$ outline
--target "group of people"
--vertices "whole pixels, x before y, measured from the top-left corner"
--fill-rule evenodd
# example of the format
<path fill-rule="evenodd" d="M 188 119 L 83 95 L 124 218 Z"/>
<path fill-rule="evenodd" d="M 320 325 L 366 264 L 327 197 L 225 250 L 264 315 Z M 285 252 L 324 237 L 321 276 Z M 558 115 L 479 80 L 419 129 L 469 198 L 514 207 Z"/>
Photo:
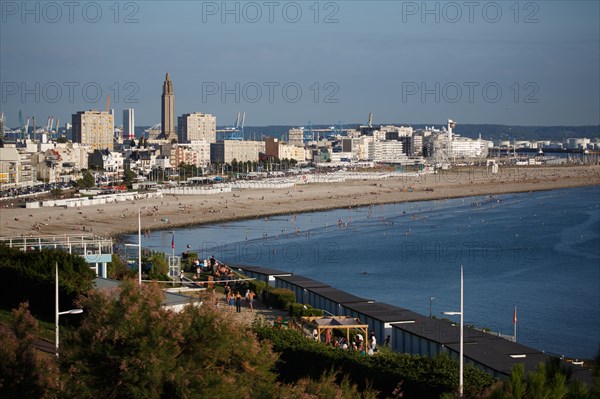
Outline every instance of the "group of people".
<path fill-rule="evenodd" d="M 348 341 L 343 336 L 338 339 L 332 336 L 331 330 L 327 329 L 325 335 L 325 345 L 331 345 L 336 348 L 360 352 L 363 355 L 373 355 L 378 351 L 377 344 L 377 340 L 374 332 L 371 332 L 368 342 L 365 342 L 362 334 L 356 334 L 353 340 Z M 321 338 L 315 328 L 312 333 L 313 337 L 316 341 L 321 341 Z M 388 335 L 383 346 L 390 347 L 391 337 Z"/>
<path fill-rule="evenodd" d="M 233 309 L 235 305 L 235 311 L 241 314 L 242 300 L 243 298 L 251 313 L 253 310 L 253 305 L 254 299 L 256 294 L 251 290 L 247 289 L 245 294 L 242 298 L 242 296 L 239 291 L 233 292 L 230 286 L 227 283 L 224 288 L 225 297 L 225 301 L 229 309 Z"/>
<path fill-rule="evenodd" d="M 214 255 L 211 257 L 203 260 L 199 259 L 194 259 L 193 263 L 193 267 L 197 275 L 203 272 L 215 272 L 218 266 L 218 263 Z M 182 258 L 187 260 L 189 248 L 189 244 L 188 243 L 188 251 L 182 253 Z"/>

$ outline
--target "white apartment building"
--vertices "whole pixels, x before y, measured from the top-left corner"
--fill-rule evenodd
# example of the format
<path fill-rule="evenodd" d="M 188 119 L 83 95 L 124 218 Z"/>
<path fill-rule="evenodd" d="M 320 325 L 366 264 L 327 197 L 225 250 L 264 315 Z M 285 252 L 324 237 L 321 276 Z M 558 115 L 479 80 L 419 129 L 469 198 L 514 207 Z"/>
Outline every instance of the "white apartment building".
<path fill-rule="evenodd" d="M 394 163 L 398 163 L 407 158 L 403 151 L 403 142 L 392 140 L 390 141 L 373 141 L 368 144 L 368 159 L 375 162 Z"/>
<path fill-rule="evenodd" d="M 288 130 L 288 144 L 301 147 L 304 147 L 304 129 L 302 128 L 293 128 Z"/>
<path fill-rule="evenodd" d="M 306 160 L 306 151 L 303 147 L 299 147 L 294 145 L 286 144 L 281 144 L 279 150 L 279 159 L 286 159 L 295 160 L 299 162 L 302 162 Z"/>
<path fill-rule="evenodd" d="M 488 141 L 479 139 L 475 140 L 467 138 L 460 138 L 454 137 L 451 142 L 450 151 L 450 158 L 483 158 L 487 157 L 488 153 Z"/>
<path fill-rule="evenodd" d="M 203 140 L 209 143 L 216 143 L 216 117 L 210 114 L 196 113 L 184 114 L 178 118 L 178 143 L 189 143 L 193 141 L 198 141 Z"/>

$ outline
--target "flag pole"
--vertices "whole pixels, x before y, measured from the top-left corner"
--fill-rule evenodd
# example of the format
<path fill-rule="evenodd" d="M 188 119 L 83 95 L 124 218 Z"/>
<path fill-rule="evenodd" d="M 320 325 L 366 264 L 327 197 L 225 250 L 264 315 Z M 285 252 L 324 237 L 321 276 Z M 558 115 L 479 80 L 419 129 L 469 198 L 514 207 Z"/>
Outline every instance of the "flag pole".
<path fill-rule="evenodd" d="M 171 245 L 172 249 L 172 257 L 169 263 L 169 274 L 174 273 L 174 269 L 173 266 L 175 266 L 175 250 L 174 235 L 174 231 L 172 231 L 172 241 Z M 172 278 L 173 286 L 175 286 L 175 275 L 173 275 Z"/>
<path fill-rule="evenodd" d="M 138 285 L 141 286 L 142 282 L 142 269 L 141 265 L 142 261 L 141 256 L 141 210 L 142 209 L 138 208 Z"/>

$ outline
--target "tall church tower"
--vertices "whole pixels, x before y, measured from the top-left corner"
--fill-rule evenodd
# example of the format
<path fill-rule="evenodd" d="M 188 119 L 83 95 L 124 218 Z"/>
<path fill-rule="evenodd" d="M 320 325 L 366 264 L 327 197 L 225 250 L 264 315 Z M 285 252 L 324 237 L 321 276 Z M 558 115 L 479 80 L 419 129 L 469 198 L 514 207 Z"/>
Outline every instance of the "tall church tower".
<path fill-rule="evenodd" d="M 173 139 L 177 139 L 177 133 L 175 132 L 174 121 L 175 114 L 174 109 L 174 99 L 173 86 L 168 71 L 163 86 L 163 90 L 161 98 L 161 133 L 160 138 L 169 140 Z"/>

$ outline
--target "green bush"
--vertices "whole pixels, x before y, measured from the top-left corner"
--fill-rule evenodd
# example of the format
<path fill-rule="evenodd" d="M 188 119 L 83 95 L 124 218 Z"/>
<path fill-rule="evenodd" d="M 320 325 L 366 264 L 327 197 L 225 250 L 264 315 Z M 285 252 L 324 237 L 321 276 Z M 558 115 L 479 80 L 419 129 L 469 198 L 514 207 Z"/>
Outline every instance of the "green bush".
<path fill-rule="evenodd" d="M 274 351 L 281 353 L 276 365 L 278 373 L 284 382 L 291 383 L 305 377 L 317 378 L 325 370 L 335 370 L 348 377 L 351 383 L 356 384 L 363 390 L 370 383 L 371 388 L 380 391 L 383 398 L 391 396 L 398 383 L 402 382 L 402 391 L 405 397 L 426 398 L 437 398 L 446 392 L 454 392 L 457 386 L 458 376 L 458 362 L 443 355 L 433 358 L 385 351 L 380 351 L 374 356 L 363 356 L 357 352 L 338 349 L 307 339 L 300 331 L 285 329 L 274 329 L 268 326 L 256 324 L 253 328 L 259 339 L 271 341 Z M 485 372 L 467 364 L 465 368 L 465 391 L 468 396 L 478 396 L 496 381 Z"/>
<path fill-rule="evenodd" d="M 196 272 L 196 270 L 194 266 L 194 262 L 198 259 L 198 254 L 193 252 L 188 252 L 187 256 L 184 258 L 182 255 L 181 262 L 181 266 L 182 270 L 190 272 Z"/>
<path fill-rule="evenodd" d="M 268 289 L 268 302 L 269 306 L 283 310 L 287 310 L 290 304 L 296 303 L 295 293 L 288 289 L 278 288 Z"/>
<path fill-rule="evenodd" d="M 295 303 L 289 305 L 289 310 L 290 316 L 296 317 L 315 316 L 323 316 L 324 314 L 323 310 L 315 308 L 307 304 Z"/>
<path fill-rule="evenodd" d="M 257 298 L 261 298 L 262 294 L 266 289 L 266 282 L 259 280 L 248 280 L 247 283 L 248 284 L 248 288 L 254 292 L 256 294 Z"/>
<path fill-rule="evenodd" d="M 149 279 L 153 280 L 168 281 L 170 280 L 168 276 L 169 268 L 168 262 L 166 258 L 164 253 L 154 253 L 147 258 L 145 263 L 147 262 L 151 265 L 148 274 Z"/>

